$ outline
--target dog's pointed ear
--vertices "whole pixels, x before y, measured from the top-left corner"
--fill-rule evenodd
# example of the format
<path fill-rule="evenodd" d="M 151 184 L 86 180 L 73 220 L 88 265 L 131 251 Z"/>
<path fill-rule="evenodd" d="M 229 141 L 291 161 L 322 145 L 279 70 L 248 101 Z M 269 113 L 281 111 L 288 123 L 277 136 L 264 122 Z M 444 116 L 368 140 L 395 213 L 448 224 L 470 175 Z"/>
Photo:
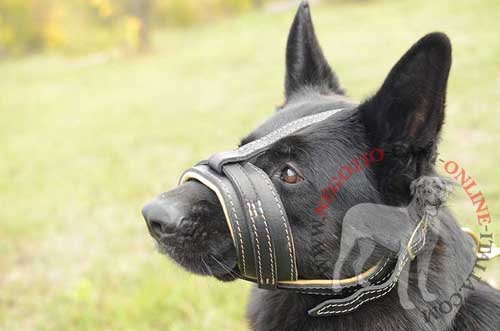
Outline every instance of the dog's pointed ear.
<path fill-rule="evenodd" d="M 300 5 L 293 22 L 288 37 L 286 51 L 286 66 L 285 89 L 285 95 L 287 99 L 296 92 L 305 87 L 311 87 L 318 90 L 322 93 L 333 93 L 343 94 L 343 91 L 339 84 L 338 79 L 330 67 L 324 56 L 315 34 L 309 7 L 307 1 L 303 1 Z"/>
<path fill-rule="evenodd" d="M 451 46 L 448 38 L 443 33 L 433 33 L 424 37 L 411 47 L 392 69 L 379 91 L 371 98 L 359 106 L 360 115 L 367 132 L 367 140 L 372 145 L 383 149 L 386 156 L 384 160 L 376 170 L 379 178 L 379 190 L 383 195 L 386 202 L 390 204 L 407 203 L 406 198 L 410 199 L 410 181 L 432 171 L 439 134 L 444 120 L 444 111 L 447 81 L 451 63 Z"/>
<path fill-rule="evenodd" d="M 435 147 L 444 119 L 444 112 L 447 82 L 451 63 L 451 45 L 447 36 L 441 33 L 433 33 L 425 36 L 409 49 L 393 68 L 380 89 L 372 98 L 362 104 L 359 109 L 364 123 L 368 130 L 371 143 L 378 146 L 392 146 L 397 145 L 408 151 L 421 151 Z"/>

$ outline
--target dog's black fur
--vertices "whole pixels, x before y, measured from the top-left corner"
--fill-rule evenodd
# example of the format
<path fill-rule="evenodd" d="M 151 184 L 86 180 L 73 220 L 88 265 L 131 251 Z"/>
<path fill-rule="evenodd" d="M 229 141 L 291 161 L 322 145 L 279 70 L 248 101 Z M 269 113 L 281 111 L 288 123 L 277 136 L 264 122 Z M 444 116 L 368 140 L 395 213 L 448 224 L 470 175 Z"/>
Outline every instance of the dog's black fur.
<path fill-rule="evenodd" d="M 340 112 L 327 121 L 309 127 L 274 144 L 268 152 L 252 161 L 270 175 L 282 199 L 292 228 L 295 244 L 299 275 L 303 279 L 330 278 L 339 250 L 343 216 L 351 206 L 364 202 L 403 206 L 409 203 L 411 181 L 423 175 L 435 176 L 434 165 L 439 135 L 443 124 L 447 80 L 451 62 L 451 44 L 443 33 L 432 33 L 419 40 L 396 64 L 377 93 L 360 105 L 348 99 L 324 56 L 316 38 L 307 3 L 302 3 L 293 22 L 287 44 L 286 65 L 285 102 L 272 117 L 242 140 L 242 145 L 252 141 L 292 120 L 328 109 L 347 107 L 352 109 Z M 462 288 L 463 301 L 447 314 L 429 315 L 427 322 L 424 316 L 436 303 L 424 302 L 416 288 L 418 269 L 412 264 L 409 281 L 409 296 L 418 309 L 406 310 L 402 308 L 395 290 L 386 296 L 366 304 L 349 314 L 332 317 L 309 317 L 306 311 L 326 298 L 280 290 L 272 291 L 253 288 L 247 314 L 251 328 L 255 330 L 497 330 L 500 323 L 500 293 L 484 283 L 472 279 L 472 289 Z M 235 252 L 221 207 L 214 193 L 197 181 L 190 181 L 158 198 L 166 205 L 174 206 L 185 214 L 174 236 L 166 236 L 159 240 L 159 249 L 188 270 L 227 281 L 235 279 L 237 270 Z M 443 301 L 460 289 L 473 269 L 474 259 L 473 245 L 462 232 L 451 214 L 447 210 L 440 220 L 444 231 L 432 234 L 438 237 L 428 272 L 427 287 Z M 319 195 L 331 176 L 354 157 L 367 152 L 374 147 L 381 147 L 385 153 L 384 161 L 354 176 L 344 184 L 324 217 L 314 212 Z M 296 184 L 289 184 L 281 180 L 281 171 L 287 166 L 295 168 L 303 180 Z M 377 248 L 367 265 L 378 260 L 385 252 Z M 352 276 L 352 269 L 342 269 L 342 277 Z"/>

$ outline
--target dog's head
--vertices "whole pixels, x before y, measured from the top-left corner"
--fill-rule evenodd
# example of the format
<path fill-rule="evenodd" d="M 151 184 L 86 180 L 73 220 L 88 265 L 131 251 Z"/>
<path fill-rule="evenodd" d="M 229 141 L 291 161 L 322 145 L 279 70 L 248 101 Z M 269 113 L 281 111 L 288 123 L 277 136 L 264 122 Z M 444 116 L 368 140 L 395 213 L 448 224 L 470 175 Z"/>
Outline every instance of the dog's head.
<path fill-rule="evenodd" d="M 407 204 L 410 198 L 410 183 L 419 176 L 432 173 L 438 139 L 443 122 L 446 88 L 451 61 L 451 47 L 447 37 L 439 33 L 429 34 L 412 46 L 393 68 L 376 94 L 360 104 L 350 101 L 325 58 L 316 38 L 308 5 L 303 3 L 297 12 L 289 34 L 286 51 L 285 102 L 271 117 L 242 140 L 243 145 L 261 137 L 287 123 L 304 116 L 335 108 L 348 108 L 325 121 L 308 127 L 278 141 L 266 152 L 250 161 L 266 172 L 272 180 L 284 204 L 294 238 L 299 278 L 324 278 L 330 276 L 338 251 L 343 216 L 350 207 L 363 202 L 378 202 L 395 205 Z M 221 205 L 214 192 L 194 179 L 154 199 L 143 210 L 150 232 L 158 243 L 160 250 L 186 269 L 196 273 L 214 276 L 222 280 L 233 280 L 238 271 L 236 254 Z M 380 148 L 384 154 L 383 160 L 353 174 L 337 186 L 339 170 L 346 166 L 355 167 L 355 160 L 363 162 L 373 148 Z M 336 186 L 335 198 L 327 200 L 329 205 L 318 214 L 318 203 L 332 186 Z M 318 268 L 318 255 L 323 255 L 322 267 Z"/>

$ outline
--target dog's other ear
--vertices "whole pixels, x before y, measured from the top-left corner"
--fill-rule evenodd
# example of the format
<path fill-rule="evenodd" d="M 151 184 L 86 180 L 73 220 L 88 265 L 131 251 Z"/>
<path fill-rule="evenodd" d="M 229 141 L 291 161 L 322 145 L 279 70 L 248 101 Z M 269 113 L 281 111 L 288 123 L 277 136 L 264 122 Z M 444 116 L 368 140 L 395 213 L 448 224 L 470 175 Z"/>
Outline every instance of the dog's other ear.
<path fill-rule="evenodd" d="M 296 92 L 305 87 L 311 87 L 325 94 L 332 93 L 343 94 L 337 78 L 331 69 L 324 56 L 315 34 L 308 3 L 304 0 L 300 5 L 293 22 L 289 33 L 286 50 L 286 66 L 285 89 L 285 95 L 287 99 Z"/>
<path fill-rule="evenodd" d="M 371 142 L 378 146 L 397 145 L 409 152 L 432 148 L 436 144 L 444 119 L 444 112 L 446 91 L 448 76 L 451 64 L 451 46 L 448 37 L 441 33 L 433 33 L 425 36 L 409 49 L 393 68 L 380 89 L 373 97 L 360 106 L 361 115 L 369 133 Z"/>
<path fill-rule="evenodd" d="M 360 105 L 359 109 L 361 118 L 366 128 L 367 134 L 367 141 L 372 145 L 383 149 L 386 156 L 377 169 L 378 189 L 383 195 L 383 199 L 389 204 L 397 204 L 409 202 L 411 193 L 409 189 L 411 181 L 423 175 L 432 173 L 439 133 L 444 120 L 444 111 L 447 81 L 451 63 L 451 46 L 448 38 L 443 33 L 433 33 L 424 37 L 413 46 L 398 62 L 391 71 L 380 89 L 372 98 Z"/>

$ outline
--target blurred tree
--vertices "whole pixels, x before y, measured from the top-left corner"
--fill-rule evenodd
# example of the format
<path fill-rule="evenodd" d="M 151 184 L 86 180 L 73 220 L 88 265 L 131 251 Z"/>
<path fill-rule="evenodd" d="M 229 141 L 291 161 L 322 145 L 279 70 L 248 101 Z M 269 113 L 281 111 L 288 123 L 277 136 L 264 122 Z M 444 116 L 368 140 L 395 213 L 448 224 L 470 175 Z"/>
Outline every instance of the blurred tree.
<path fill-rule="evenodd" d="M 142 52 L 151 48 L 151 31 L 156 26 L 189 25 L 200 22 L 205 22 L 226 15 L 262 6 L 265 0 L 64 0 L 0 0 L 0 55 L 16 54 L 53 49 L 82 53 L 119 45 Z"/>
<path fill-rule="evenodd" d="M 262 0 L 254 0 L 252 1 L 255 7 L 260 8 L 262 6 L 263 2 Z"/>
<path fill-rule="evenodd" d="M 122 18 L 126 19 L 127 38 L 129 46 L 140 52 L 146 51 L 150 49 L 152 19 L 155 2 L 155 0 L 113 0 L 116 7 L 120 8 Z"/>
<path fill-rule="evenodd" d="M 150 49 L 150 30 L 151 18 L 153 6 L 153 0 L 136 0 L 137 4 L 136 14 L 139 19 L 141 23 L 139 31 L 138 40 L 139 38 L 139 43 L 138 47 L 139 51 L 146 51 Z"/>

